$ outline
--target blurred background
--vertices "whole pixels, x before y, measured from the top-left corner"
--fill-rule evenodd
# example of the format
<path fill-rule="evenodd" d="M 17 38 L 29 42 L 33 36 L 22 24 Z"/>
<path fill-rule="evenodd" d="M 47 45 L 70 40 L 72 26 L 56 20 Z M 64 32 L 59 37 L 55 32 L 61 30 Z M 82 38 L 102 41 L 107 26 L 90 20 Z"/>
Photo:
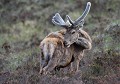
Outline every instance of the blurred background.
<path fill-rule="evenodd" d="M 90 12 L 85 19 L 84 30 L 91 36 L 93 43 L 92 42 L 93 47 L 90 51 L 86 51 L 85 54 L 84 58 L 81 60 L 80 65 L 80 69 L 82 73 L 81 80 L 83 83 L 88 84 L 120 84 L 120 0 L 0 0 L 0 84 L 56 84 L 66 84 L 67 79 L 63 81 L 55 79 L 48 77 L 42 77 L 42 78 L 38 75 L 39 69 L 39 45 L 42 39 L 49 33 L 55 31 L 60 30 L 61 28 L 52 24 L 51 19 L 54 14 L 59 12 L 64 19 L 67 14 L 74 20 L 78 18 L 82 13 L 85 8 L 87 2 L 90 1 L 91 3 L 91 8 Z M 76 77 L 72 77 L 69 81 L 76 81 L 76 83 L 74 82 L 69 82 L 69 84 L 79 84 L 75 78 Z"/>

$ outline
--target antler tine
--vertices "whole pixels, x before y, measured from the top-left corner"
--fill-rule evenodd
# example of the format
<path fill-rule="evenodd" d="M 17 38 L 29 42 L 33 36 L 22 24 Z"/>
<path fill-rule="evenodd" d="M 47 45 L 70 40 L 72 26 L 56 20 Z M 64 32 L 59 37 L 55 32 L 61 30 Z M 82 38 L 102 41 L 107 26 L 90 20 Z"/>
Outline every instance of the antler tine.
<path fill-rule="evenodd" d="M 90 1 L 89 3 L 88 1 L 85 11 L 83 13 L 74 23 L 75 26 L 79 24 L 83 19 L 84 21 L 84 19 L 87 15 L 89 12 L 91 5 Z"/>
<path fill-rule="evenodd" d="M 66 26 L 65 22 L 64 21 L 60 15 L 59 13 L 56 13 L 54 17 L 53 15 L 52 21 L 55 25 L 62 26 Z"/>
<path fill-rule="evenodd" d="M 69 15 L 66 15 L 67 21 L 68 19 L 70 23 L 73 24 L 74 22 L 70 17 Z"/>

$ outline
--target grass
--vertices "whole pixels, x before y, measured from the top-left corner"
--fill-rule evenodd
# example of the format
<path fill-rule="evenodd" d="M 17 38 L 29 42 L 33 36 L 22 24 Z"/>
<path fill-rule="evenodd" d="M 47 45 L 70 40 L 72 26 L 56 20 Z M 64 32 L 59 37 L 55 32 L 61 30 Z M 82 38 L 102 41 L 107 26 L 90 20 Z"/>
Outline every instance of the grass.
<path fill-rule="evenodd" d="M 5 60 L 7 61 L 7 64 L 4 65 L 7 66 L 3 69 L 6 71 L 13 71 L 11 72 L 15 71 L 18 67 L 20 67 L 26 63 L 28 59 L 29 60 L 31 58 L 33 58 L 29 61 L 31 61 L 31 65 L 35 65 L 34 66 L 36 65 L 36 60 L 38 62 L 39 61 L 39 57 L 38 52 L 39 54 L 39 48 L 35 48 L 31 49 L 27 49 L 23 51 L 14 53 L 9 53 L 8 57 L 9 56 L 8 58 L 7 56 Z M 36 57 L 37 54 L 37 59 Z M 34 53 L 36 54 L 33 54 Z"/>

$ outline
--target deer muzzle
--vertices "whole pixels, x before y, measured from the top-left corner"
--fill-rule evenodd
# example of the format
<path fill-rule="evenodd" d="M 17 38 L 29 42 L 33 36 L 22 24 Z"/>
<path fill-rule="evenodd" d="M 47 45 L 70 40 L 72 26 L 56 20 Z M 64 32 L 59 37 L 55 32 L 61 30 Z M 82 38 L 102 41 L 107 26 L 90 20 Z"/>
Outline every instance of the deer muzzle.
<path fill-rule="evenodd" d="M 71 43 L 69 42 L 64 41 L 64 46 L 66 47 L 70 47 Z"/>

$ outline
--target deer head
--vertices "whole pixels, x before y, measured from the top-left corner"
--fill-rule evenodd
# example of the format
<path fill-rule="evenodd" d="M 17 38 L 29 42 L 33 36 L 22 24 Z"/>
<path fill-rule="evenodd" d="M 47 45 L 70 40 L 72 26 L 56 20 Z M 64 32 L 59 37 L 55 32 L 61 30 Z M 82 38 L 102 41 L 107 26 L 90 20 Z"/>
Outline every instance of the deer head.
<path fill-rule="evenodd" d="M 83 13 L 79 18 L 74 21 L 67 15 L 66 16 L 67 21 L 65 22 L 62 18 L 59 13 L 56 13 L 54 17 L 53 15 L 52 21 L 54 24 L 65 28 L 66 30 L 66 32 L 64 36 L 64 42 L 67 47 L 68 47 L 75 42 L 78 38 L 80 34 L 79 33 L 79 28 L 80 30 L 83 26 L 85 17 L 86 17 L 89 12 L 91 5 L 91 4 L 92 3 L 88 2 L 86 7 Z"/>

